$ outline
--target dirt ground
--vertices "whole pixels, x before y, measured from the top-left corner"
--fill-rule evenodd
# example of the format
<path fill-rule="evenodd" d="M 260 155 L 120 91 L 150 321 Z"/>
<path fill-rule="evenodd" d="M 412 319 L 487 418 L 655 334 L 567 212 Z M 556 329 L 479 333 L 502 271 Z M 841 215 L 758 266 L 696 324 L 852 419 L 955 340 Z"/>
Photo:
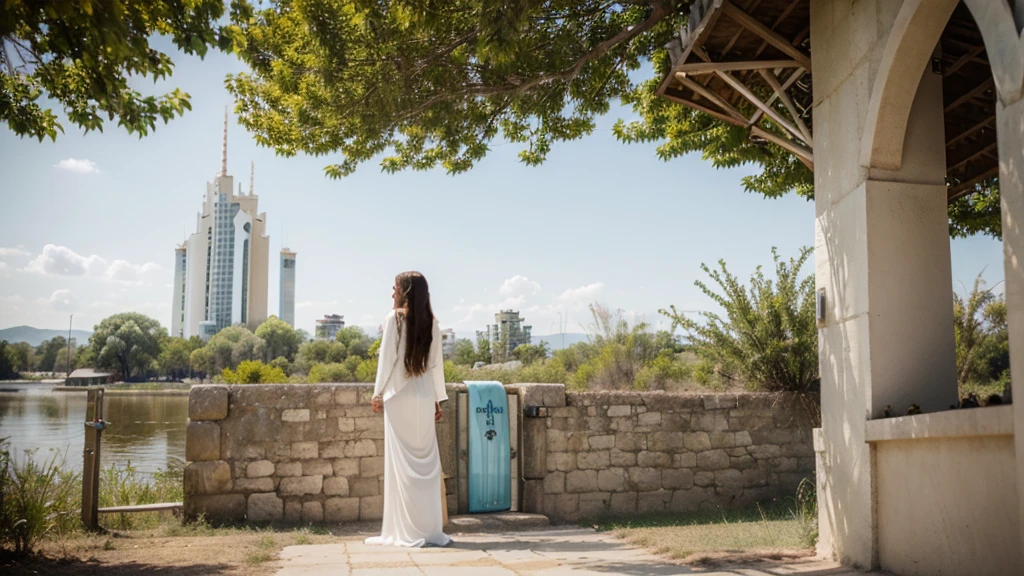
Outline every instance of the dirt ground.
<path fill-rule="evenodd" d="M 7 576 L 43 575 L 50 576 L 125 576 L 141 574 L 165 576 L 218 575 L 244 575 L 263 576 L 275 573 L 274 562 L 282 547 L 301 544 L 324 544 L 369 534 L 380 527 L 355 525 L 331 532 L 292 528 L 236 529 L 208 529 L 194 533 L 169 533 L 165 528 L 143 533 L 112 533 L 104 535 L 76 535 L 61 542 L 56 540 L 43 543 L 38 554 L 28 558 L 5 558 L 0 561 L 0 574 Z"/>

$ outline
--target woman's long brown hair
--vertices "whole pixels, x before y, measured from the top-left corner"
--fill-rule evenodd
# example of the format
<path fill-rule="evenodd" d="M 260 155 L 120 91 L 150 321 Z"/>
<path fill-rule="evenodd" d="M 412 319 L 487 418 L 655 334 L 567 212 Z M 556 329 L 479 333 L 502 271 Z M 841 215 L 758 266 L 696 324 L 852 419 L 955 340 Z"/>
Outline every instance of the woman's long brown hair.
<path fill-rule="evenodd" d="M 406 371 L 411 377 L 423 374 L 428 369 L 429 353 L 432 342 L 434 317 L 431 305 L 428 285 L 424 276 L 420 272 L 410 271 L 396 275 L 395 284 L 399 291 L 396 305 L 399 340 L 404 337 L 408 338 L 404 361 Z M 403 324 L 407 324 L 408 329 L 403 332 Z"/>

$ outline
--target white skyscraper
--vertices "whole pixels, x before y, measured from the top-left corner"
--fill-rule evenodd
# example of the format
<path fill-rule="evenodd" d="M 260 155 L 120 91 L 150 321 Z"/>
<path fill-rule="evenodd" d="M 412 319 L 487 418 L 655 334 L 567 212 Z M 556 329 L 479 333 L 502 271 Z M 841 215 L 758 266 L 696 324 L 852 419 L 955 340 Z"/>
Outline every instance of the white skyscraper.
<path fill-rule="evenodd" d="M 285 248 L 280 251 L 280 274 L 279 297 L 279 318 L 286 322 L 293 327 L 295 326 L 295 286 L 296 264 L 296 253 Z"/>
<path fill-rule="evenodd" d="M 175 299 L 172 305 L 172 334 L 187 338 L 197 334 L 205 340 L 224 327 L 234 324 L 244 324 L 253 329 L 267 319 L 268 268 L 269 264 L 269 237 L 265 235 L 266 213 L 258 213 L 258 201 L 251 176 L 249 194 L 242 194 L 240 183 L 235 195 L 233 177 L 227 174 L 227 116 L 225 112 L 221 172 L 207 186 L 202 209 L 197 215 L 196 232 L 189 236 L 182 255 L 180 246 L 176 251 L 176 274 Z M 184 261 L 183 279 L 178 277 L 182 266 L 182 257 Z M 178 296 L 179 284 L 184 298 Z"/>

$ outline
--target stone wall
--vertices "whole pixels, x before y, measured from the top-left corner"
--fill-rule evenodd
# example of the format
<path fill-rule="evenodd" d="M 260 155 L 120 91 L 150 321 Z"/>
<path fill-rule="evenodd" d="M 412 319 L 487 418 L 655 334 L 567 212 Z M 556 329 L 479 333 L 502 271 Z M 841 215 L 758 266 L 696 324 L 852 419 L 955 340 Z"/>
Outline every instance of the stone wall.
<path fill-rule="evenodd" d="M 525 509 L 544 512 L 555 522 L 571 522 L 600 516 L 692 511 L 744 506 L 760 501 L 793 496 L 801 479 L 814 476 L 815 464 L 812 436 L 814 402 L 808 404 L 793 394 L 690 395 L 619 392 L 566 393 L 564 405 L 543 407 L 538 418 L 523 419 L 526 436 L 544 434 L 544 449 L 524 439 L 526 468 Z"/>
<path fill-rule="evenodd" d="M 815 473 L 810 413 L 795 395 L 679 395 L 660 393 L 604 392 L 566 393 L 563 385 L 521 384 L 506 387 L 519 397 L 521 501 L 513 504 L 518 510 L 546 513 L 553 522 L 572 522 L 601 515 L 665 512 L 739 506 L 773 498 L 793 496 L 798 481 Z M 326 384 L 322 385 L 213 385 L 192 387 L 189 399 L 189 422 L 186 435 L 185 512 L 189 518 L 202 514 L 212 521 L 289 522 L 342 522 L 380 520 L 383 506 L 383 417 L 373 414 L 369 404 L 373 386 L 368 384 Z M 449 383 L 445 415 L 437 429 L 450 515 L 458 512 L 457 425 L 455 398 L 465 386 Z"/>

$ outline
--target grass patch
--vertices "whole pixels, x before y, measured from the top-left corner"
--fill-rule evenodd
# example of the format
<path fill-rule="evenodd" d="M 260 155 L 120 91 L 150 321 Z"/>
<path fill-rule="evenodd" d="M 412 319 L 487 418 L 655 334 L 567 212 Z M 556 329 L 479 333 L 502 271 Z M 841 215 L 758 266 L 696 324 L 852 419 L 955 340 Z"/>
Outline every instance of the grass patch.
<path fill-rule="evenodd" d="M 806 522 L 791 506 L 775 502 L 742 510 L 720 510 L 713 512 L 697 512 L 686 514 L 653 515 L 618 519 L 613 518 L 600 520 L 595 527 L 602 531 L 609 531 L 633 544 L 688 563 L 712 562 L 716 560 L 750 560 L 760 558 L 776 558 L 809 555 L 813 545 L 809 540 Z"/>

